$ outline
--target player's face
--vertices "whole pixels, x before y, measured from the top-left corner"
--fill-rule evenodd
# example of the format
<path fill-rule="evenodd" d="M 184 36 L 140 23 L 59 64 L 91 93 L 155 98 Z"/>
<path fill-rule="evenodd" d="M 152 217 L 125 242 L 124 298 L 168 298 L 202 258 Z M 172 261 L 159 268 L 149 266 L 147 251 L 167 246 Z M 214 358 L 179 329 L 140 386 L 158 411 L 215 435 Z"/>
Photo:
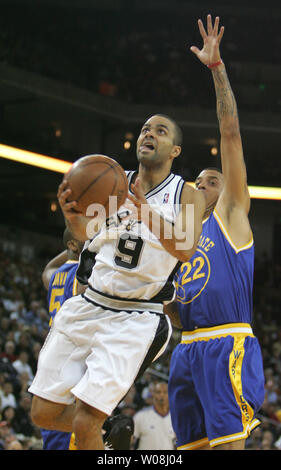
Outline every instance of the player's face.
<path fill-rule="evenodd" d="M 174 143 L 175 133 L 174 124 L 168 119 L 164 117 L 155 115 L 146 121 L 141 130 L 137 143 L 137 157 L 140 163 L 149 166 L 156 166 L 168 161 L 172 162 L 175 157 L 179 155 L 181 148 Z"/>
<path fill-rule="evenodd" d="M 203 170 L 198 176 L 195 181 L 195 186 L 197 190 L 201 190 L 205 192 L 206 200 L 208 205 L 217 203 L 218 198 L 222 191 L 224 183 L 223 180 L 223 176 L 220 172 L 213 170 Z"/>

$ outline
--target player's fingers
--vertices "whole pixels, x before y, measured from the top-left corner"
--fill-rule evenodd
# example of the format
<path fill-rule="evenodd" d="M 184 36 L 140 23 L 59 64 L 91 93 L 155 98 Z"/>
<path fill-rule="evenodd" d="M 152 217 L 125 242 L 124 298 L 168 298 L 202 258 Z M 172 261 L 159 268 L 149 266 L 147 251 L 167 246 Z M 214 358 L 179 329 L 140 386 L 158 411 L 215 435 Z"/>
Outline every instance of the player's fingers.
<path fill-rule="evenodd" d="M 128 196 L 127 196 L 129 200 L 133 202 L 134 204 L 139 201 L 133 196 L 134 195 L 128 194 Z"/>
<path fill-rule="evenodd" d="M 68 181 L 64 179 L 63 180 L 61 183 L 58 188 L 57 197 L 61 197 L 61 196 L 64 192 L 65 191 L 68 189 L 71 189 L 68 186 Z"/>
<path fill-rule="evenodd" d="M 57 194 L 59 195 L 64 191 L 67 186 L 68 182 L 67 184 L 67 180 L 64 179 L 61 183 L 58 188 L 58 190 Z"/>
<path fill-rule="evenodd" d="M 218 34 L 219 20 L 220 20 L 218 16 L 215 18 L 214 28 L 213 30 L 216 37 Z"/>
<path fill-rule="evenodd" d="M 63 204 L 67 201 L 67 199 L 71 194 L 72 192 L 70 188 L 67 189 L 61 192 L 58 196 L 59 202 Z"/>
<path fill-rule="evenodd" d="M 137 198 L 129 194 L 128 193 L 128 198 L 135 206 L 140 207 L 141 203 Z"/>
<path fill-rule="evenodd" d="M 218 42 L 219 44 L 223 36 L 224 32 L 224 27 L 223 25 L 220 29 L 220 31 L 217 38 Z"/>
<path fill-rule="evenodd" d="M 142 200 L 145 196 L 144 189 L 143 190 L 142 180 L 141 182 L 140 178 L 137 178 L 135 182 L 132 186 L 134 191 L 134 193 L 138 198 L 142 198 Z"/>
<path fill-rule="evenodd" d="M 134 193 L 135 205 L 138 205 L 136 206 L 140 207 L 142 203 L 145 203 L 145 198 L 142 191 L 140 189 L 136 188 L 132 188 L 132 189 Z"/>
<path fill-rule="evenodd" d="M 198 25 L 201 36 L 203 39 L 204 41 L 207 37 L 207 34 L 202 21 L 200 18 L 198 21 Z"/>
<path fill-rule="evenodd" d="M 131 188 L 136 197 L 138 197 L 140 187 L 139 182 L 137 179 L 136 182 L 133 184 L 131 184 Z"/>
<path fill-rule="evenodd" d="M 83 213 L 77 209 L 78 204 L 76 201 L 72 201 L 68 203 L 65 203 L 63 207 L 62 208 L 64 213 L 68 215 L 83 215 Z"/>
<path fill-rule="evenodd" d="M 68 183 L 67 179 L 65 177 L 60 184 L 59 187 L 60 188 L 65 189 L 63 188 L 67 187 Z"/>
<path fill-rule="evenodd" d="M 137 177 L 133 185 L 133 187 L 134 187 L 136 191 L 142 190 L 142 186 L 141 181 L 139 177 Z"/>
<path fill-rule="evenodd" d="M 198 55 L 200 51 L 196 46 L 191 46 L 190 49 L 195 55 Z"/>
<path fill-rule="evenodd" d="M 69 210 L 73 209 L 77 206 L 77 202 L 75 201 L 70 201 L 72 202 L 67 202 L 64 204 L 64 208 L 65 210 Z"/>
<path fill-rule="evenodd" d="M 211 35 L 213 31 L 212 24 L 212 18 L 210 14 L 208 15 L 207 16 L 207 30 L 209 35 Z"/>

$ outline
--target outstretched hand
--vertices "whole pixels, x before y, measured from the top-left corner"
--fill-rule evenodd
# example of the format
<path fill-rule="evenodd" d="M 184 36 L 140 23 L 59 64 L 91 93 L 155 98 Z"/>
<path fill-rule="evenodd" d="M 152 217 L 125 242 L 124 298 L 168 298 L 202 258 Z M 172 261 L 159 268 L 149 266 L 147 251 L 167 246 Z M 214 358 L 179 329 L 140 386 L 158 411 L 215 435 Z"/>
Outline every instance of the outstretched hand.
<path fill-rule="evenodd" d="M 216 63 L 220 61 L 221 59 L 219 46 L 224 32 L 224 28 L 225 27 L 221 26 L 219 31 L 219 17 L 215 17 L 214 27 L 212 24 L 212 18 L 210 14 L 207 17 L 207 33 L 202 22 L 200 18 L 198 21 L 199 31 L 203 40 L 203 46 L 201 50 L 197 46 L 192 46 L 190 49 L 198 58 L 203 64 L 208 65 Z"/>

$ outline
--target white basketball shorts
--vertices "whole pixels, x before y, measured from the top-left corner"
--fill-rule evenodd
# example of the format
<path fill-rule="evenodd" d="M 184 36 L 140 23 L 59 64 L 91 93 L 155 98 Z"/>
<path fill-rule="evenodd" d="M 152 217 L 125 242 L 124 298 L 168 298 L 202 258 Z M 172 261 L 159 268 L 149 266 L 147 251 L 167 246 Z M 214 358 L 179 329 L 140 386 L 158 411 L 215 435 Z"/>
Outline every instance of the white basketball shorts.
<path fill-rule="evenodd" d="M 110 415 L 126 394 L 134 382 L 154 360 L 158 358 L 165 350 L 170 338 L 172 330 L 169 318 L 162 313 L 145 310 L 130 310 L 133 306 L 124 302 L 126 310 L 113 309 L 112 305 L 120 307 L 120 302 L 113 302 L 97 294 L 90 299 L 80 295 L 66 301 L 56 316 L 39 356 L 36 377 L 28 390 L 33 394 L 57 403 L 71 404 L 77 398 L 108 415 Z"/>

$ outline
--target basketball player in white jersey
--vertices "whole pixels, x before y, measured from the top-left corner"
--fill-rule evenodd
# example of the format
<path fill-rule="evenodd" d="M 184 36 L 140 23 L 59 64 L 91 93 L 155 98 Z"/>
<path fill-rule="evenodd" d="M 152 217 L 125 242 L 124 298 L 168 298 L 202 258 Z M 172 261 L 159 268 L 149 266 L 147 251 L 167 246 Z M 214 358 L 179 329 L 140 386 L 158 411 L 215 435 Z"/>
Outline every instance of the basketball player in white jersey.
<path fill-rule="evenodd" d="M 67 181 L 61 184 L 58 191 L 58 198 L 68 227 L 77 240 L 86 241 L 77 273 L 78 280 L 87 284 L 86 293 L 66 301 L 55 319 L 53 326 L 40 354 L 37 374 L 29 390 L 33 393 L 32 418 L 37 425 L 49 429 L 75 432 L 78 450 L 103 449 L 101 430 L 104 421 L 112 412 L 147 366 L 164 352 L 171 336 L 171 323 L 163 313 L 163 302 L 171 300 L 174 294 L 173 276 L 180 262 L 190 259 L 196 248 L 202 227 L 202 218 L 206 209 L 205 198 L 201 191 L 196 191 L 184 182 L 181 177 L 170 173 L 173 160 L 181 154 L 181 131 L 174 121 L 163 115 L 154 115 L 143 125 L 137 142 L 138 172 L 127 172 L 129 183 L 129 199 L 88 241 L 87 230 L 88 218 L 77 212 L 77 202 L 67 202 L 71 192 L 67 187 Z M 194 209 L 194 227 L 185 210 L 190 203 Z M 141 211 L 141 205 L 150 210 Z M 188 225 L 192 224 L 192 232 Z"/>

